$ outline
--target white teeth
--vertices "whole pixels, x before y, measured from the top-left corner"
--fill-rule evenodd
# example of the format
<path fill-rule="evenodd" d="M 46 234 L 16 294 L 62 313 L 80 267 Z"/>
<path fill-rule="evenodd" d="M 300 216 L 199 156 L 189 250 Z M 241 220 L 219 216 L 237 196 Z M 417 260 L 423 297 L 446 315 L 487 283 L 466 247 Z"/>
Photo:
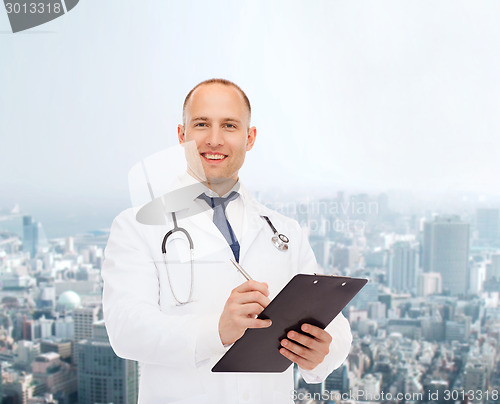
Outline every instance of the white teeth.
<path fill-rule="evenodd" d="M 215 160 L 220 160 L 224 158 L 225 158 L 225 156 L 220 154 L 204 154 L 204 157 L 208 159 Z"/>

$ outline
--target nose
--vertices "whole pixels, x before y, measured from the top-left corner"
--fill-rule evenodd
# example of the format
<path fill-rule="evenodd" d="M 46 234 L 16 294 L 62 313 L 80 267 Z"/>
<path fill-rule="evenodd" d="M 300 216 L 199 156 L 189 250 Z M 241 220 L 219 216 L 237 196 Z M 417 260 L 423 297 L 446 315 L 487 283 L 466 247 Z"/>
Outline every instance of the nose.
<path fill-rule="evenodd" d="M 224 144 L 224 135 L 222 129 L 218 127 L 214 126 L 213 126 L 207 134 L 206 140 L 206 144 L 212 147 L 216 147 L 221 146 Z"/>

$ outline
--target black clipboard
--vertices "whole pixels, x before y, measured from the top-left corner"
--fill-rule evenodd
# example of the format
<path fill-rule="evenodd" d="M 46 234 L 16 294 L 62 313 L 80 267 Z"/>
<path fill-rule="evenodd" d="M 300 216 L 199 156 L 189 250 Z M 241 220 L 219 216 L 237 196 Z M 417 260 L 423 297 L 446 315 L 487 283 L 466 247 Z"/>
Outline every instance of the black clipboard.
<path fill-rule="evenodd" d="M 337 276 L 299 274 L 293 277 L 290 281 L 271 302 L 257 318 L 264 319 L 272 319 L 271 327 L 260 329 L 247 329 L 245 333 L 212 368 L 212 372 L 251 372 L 274 373 L 283 372 L 293 363 L 279 352 L 280 342 L 291 329 L 304 333 L 300 328 L 303 323 L 315 325 L 324 329 L 362 288 L 367 283 L 367 279 L 354 278 Z"/>

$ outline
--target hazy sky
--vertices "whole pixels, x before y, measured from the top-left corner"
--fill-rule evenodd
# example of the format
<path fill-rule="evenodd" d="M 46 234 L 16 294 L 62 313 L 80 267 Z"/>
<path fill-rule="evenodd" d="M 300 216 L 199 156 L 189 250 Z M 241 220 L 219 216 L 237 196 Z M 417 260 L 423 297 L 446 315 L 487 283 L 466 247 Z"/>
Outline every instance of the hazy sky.
<path fill-rule="evenodd" d="M 500 3 L 496 0 L 476 2 L 456 0 L 386 1 L 251 1 L 83 0 L 67 15 L 23 33 L 11 34 L 6 12 L 0 8 L 0 207 L 19 202 L 22 207 L 36 211 L 36 206 L 108 206 L 128 201 L 127 178 L 129 168 L 142 158 L 174 144 L 184 96 L 198 81 L 213 77 L 224 77 L 239 83 L 252 101 L 254 125 L 258 127 L 256 147 L 249 153 L 241 177 L 253 190 L 280 186 L 285 189 L 304 188 L 308 183 L 335 189 L 406 189 L 420 191 L 473 191 L 500 194 L 498 179 L 500 172 Z"/>

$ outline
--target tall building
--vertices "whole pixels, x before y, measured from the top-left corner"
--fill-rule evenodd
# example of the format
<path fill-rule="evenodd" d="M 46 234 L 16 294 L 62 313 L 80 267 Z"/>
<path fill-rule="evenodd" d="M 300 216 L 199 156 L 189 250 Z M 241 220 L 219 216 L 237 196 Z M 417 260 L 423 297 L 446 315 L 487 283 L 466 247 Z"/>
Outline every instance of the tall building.
<path fill-rule="evenodd" d="M 323 237 L 319 236 L 310 236 L 310 243 L 314 253 L 317 262 L 321 267 L 325 268 L 328 266 L 329 260 L 330 251 L 329 246 L 329 241 Z"/>
<path fill-rule="evenodd" d="M 74 333 L 75 341 L 77 342 L 83 339 L 88 339 L 92 337 L 93 328 L 93 324 L 98 320 L 99 307 L 83 307 L 79 308 L 76 308 L 73 313 L 74 329 Z"/>
<path fill-rule="evenodd" d="M 41 353 L 53 352 L 58 354 L 62 360 L 70 360 L 72 353 L 72 341 L 68 340 L 64 340 L 55 338 L 48 339 L 44 339 L 40 341 L 41 347 Z"/>
<path fill-rule="evenodd" d="M 23 245 L 24 251 L 29 252 L 31 258 L 35 257 L 37 251 L 38 243 L 38 228 L 37 224 L 33 220 L 31 216 L 23 216 Z"/>
<path fill-rule="evenodd" d="M 493 242 L 499 240 L 500 236 L 500 209 L 485 208 L 481 208 L 476 210 L 476 220 L 478 235 L 479 240 Z"/>
<path fill-rule="evenodd" d="M 72 316 L 68 316 L 64 317 L 59 317 L 55 322 L 55 337 L 63 339 L 74 339 L 74 322 Z"/>
<path fill-rule="evenodd" d="M 471 320 L 469 316 L 465 316 L 454 321 L 445 321 L 445 335 L 446 341 L 452 341 L 467 342 L 470 336 Z"/>
<path fill-rule="evenodd" d="M 437 272 L 441 274 L 443 291 L 447 291 L 453 295 L 467 294 L 468 290 L 468 285 L 469 273 L 468 269 L 469 249 L 469 239 L 470 225 L 460 220 L 459 216 L 442 216 L 424 224 L 424 231 L 423 266 L 424 272 Z"/>
<path fill-rule="evenodd" d="M 486 391 L 488 375 L 488 371 L 485 364 L 478 362 L 474 361 L 470 361 L 465 367 L 464 378 L 464 391 Z M 476 400 L 470 400 L 473 402 L 479 402 Z"/>
<path fill-rule="evenodd" d="M 53 328 L 54 320 L 52 319 L 46 319 L 43 315 L 40 319 L 36 320 L 40 327 L 40 338 L 48 338 L 52 336 L 53 334 Z"/>
<path fill-rule="evenodd" d="M 73 312 L 74 332 L 74 336 L 75 346 L 74 344 L 75 351 L 73 355 L 74 362 L 77 363 L 79 359 L 79 356 L 77 351 L 79 347 L 78 342 L 85 339 L 90 339 L 92 335 L 93 324 L 98 320 L 99 307 L 82 307 L 76 308 Z"/>
<path fill-rule="evenodd" d="M 23 372 L 15 377 L 14 379 L 8 381 L 2 385 L 3 402 L 12 403 L 27 404 L 29 398 L 33 396 L 35 388 L 33 381 L 33 375 L 30 373 L 25 373 Z"/>
<path fill-rule="evenodd" d="M 33 361 L 40 353 L 40 343 L 30 341 L 22 340 L 18 342 L 17 355 L 17 361 L 18 363 L 26 366 L 30 366 Z"/>
<path fill-rule="evenodd" d="M 347 365 L 343 364 L 338 368 L 333 371 L 325 380 L 325 391 L 338 391 L 342 394 L 349 392 L 350 385 L 349 381 Z"/>
<path fill-rule="evenodd" d="M 136 404 L 138 396 L 138 363 L 120 358 L 115 354 L 110 344 L 103 321 L 99 321 L 94 324 L 92 338 L 83 340 L 78 343 L 79 347 L 78 352 L 79 356 L 78 363 L 78 395 L 80 404 L 111 403 Z"/>
<path fill-rule="evenodd" d="M 389 287 L 398 291 L 405 292 L 412 292 L 416 287 L 416 276 L 418 253 L 418 245 L 413 245 L 408 242 L 399 241 L 393 244 L 391 251 L 389 270 Z"/>
<path fill-rule="evenodd" d="M 421 273 L 418 278 L 417 295 L 423 297 L 428 296 L 434 294 L 442 294 L 442 284 L 441 273 L 429 272 L 427 273 Z"/>
<path fill-rule="evenodd" d="M 471 265 L 469 270 L 470 274 L 469 283 L 469 293 L 479 295 L 483 288 L 484 281 L 486 280 L 486 265 L 482 264 L 477 265 Z"/>
<path fill-rule="evenodd" d="M 348 273 L 352 270 L 356 269 L 359 262 L 360 256 L 358 249 L 354 246 L 337 246 L 333 252 L 333 266 L 338 269 L 344 274 Z"/>
<path fill-rule="evenodd" d="M 43 230 L 41 223 L 33 221 L 32 216 L 27 215 L 23 217 L 23 247 L 24 251 L 29 252 L 31 258 L 34 258 L 39 250 L 48 246 L 48 241 Z"/>
<path fill-rule="evenodd" d="M 500 253 L 496 253 L 491 255 L 491 263 L 488 267 L 486 275 L 486 281 L 493 279 L 500 281 Z"/>
<path fill-rule="evenodd" d="M 54 352 L 47 352 L 39 355 L 35 358 L 32 367 L 33 376 L 38 385 L 38 389 L 55 395 L 60 398 L 64 398 L 63 402 L 69 402 L 70 397 L 75 396 L 77 389 L 76 371 L 69 364 L 62 362 L 59 354 Z"/>
<path fill-rule="evenodd" d="M 363 397 L 367 401 L 374 401 L 378 400 L 381 394 L 382 375 L 379 373 L 371 373 L 363 375 L 363 377 L 353 389 L 353 394 L 359 397 Z"/>

